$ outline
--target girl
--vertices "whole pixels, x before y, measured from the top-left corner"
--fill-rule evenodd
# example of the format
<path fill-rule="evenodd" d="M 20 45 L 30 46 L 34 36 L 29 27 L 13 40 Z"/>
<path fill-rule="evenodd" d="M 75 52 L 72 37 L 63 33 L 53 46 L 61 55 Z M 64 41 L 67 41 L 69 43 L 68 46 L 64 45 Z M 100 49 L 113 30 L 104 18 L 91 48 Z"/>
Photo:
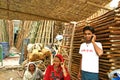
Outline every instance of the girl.
<path fill-rule="evenodd" d="M 63 58 L 61 54 L 57 54 L 57 56 L 56 54 L 53 61 L 53 65 L 48 66 L 45 73 L 44 78 L 43 80 L 70 80 L 70 76 L 66 67 L 65 67 L 63 62 L 64 62 Z"/>

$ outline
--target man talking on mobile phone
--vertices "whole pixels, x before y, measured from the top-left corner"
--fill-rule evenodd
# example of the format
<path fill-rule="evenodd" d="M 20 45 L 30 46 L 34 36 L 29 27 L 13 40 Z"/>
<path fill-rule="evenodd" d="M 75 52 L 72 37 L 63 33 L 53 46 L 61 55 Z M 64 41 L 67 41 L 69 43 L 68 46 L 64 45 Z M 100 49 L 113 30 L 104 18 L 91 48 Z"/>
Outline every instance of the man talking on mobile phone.
<path fill-rule="evenodd" d="M 81 80 L 99 80 L 99 75 L 98 77 L 99 69 L 99 55 L 100 57 L 103 53 L 102 44 L 99 42 L 94 41 L 96 40 L 96 35 L 94 33 L 94 28 L 90 26 L 87 26 L 83 28 L 83 33 L 85 41 L 85 42 L 80 45 L 80 49 L 79 52 L 82 56 L 82 59 L 80 63 L 81 65 L 81 69 L 79 70 L 82 70 L 78 72 L 78 79 Z"/>

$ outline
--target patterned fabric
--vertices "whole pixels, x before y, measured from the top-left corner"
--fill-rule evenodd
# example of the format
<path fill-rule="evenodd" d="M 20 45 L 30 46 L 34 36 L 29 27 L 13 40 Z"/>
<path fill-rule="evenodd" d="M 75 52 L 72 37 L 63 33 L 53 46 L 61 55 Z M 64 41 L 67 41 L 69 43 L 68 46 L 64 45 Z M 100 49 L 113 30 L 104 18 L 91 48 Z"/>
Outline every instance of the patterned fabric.
<path fill-rule="evenodd" d="M 70 80 L 70 75 L 69 75 L 69 72 L 68 75 L 66 77 L 63 74 L 61 66 L 57 71 L 54 71 L 54 68 L 53 69 L 54 65 L 51 65 L 47 67 L 43 80 Z M 66 70 L 67 70 L 67 69 Z M 68 72 L 68 71 L 67 72 Z"/>

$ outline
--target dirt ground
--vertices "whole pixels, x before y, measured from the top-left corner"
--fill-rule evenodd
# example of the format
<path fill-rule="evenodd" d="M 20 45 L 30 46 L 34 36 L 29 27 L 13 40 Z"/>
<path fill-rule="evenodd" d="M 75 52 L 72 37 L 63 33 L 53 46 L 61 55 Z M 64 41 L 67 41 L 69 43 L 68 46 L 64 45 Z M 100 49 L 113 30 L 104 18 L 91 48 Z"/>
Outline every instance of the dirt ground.
<path fill-rule="evenodd" d="M 1 61 L 0 64 L 1 62 L 0 67 L 0 80 L 24 80 L 22 79 L 23 75 L 23 70 L 21 66 L 20 64 L 19 66 L 19 56 L 15 57 L 8 57 L 4 59 L 3 60 L 3 66 Z"/>
<path fill-rule="evenodd" d="M 22 77 L 22 71 L 16 70 L 0 70 L 0 76 L 1 80 L 23 80 Z"/>

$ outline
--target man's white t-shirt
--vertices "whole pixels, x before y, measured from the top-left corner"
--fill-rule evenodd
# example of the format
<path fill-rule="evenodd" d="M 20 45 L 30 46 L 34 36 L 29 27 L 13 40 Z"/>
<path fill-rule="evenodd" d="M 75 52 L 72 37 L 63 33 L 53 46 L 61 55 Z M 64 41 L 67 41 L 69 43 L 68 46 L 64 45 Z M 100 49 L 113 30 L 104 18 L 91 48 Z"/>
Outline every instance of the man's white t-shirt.
<path fill-rule="evenodd" d="M 79 53 L 82 54 L 82 70 L 85 71 L 89 72 L 98 73 L 99 71 L 99 57 L 95 51 L 94 48 L 93 44 L 91 43 L 85 44 L 87 43 L 82 43 L 80 47 Z M 102 44 L 98 42 L 94 42 L 98 45 L 98 47 L 102 49 Z"/>

